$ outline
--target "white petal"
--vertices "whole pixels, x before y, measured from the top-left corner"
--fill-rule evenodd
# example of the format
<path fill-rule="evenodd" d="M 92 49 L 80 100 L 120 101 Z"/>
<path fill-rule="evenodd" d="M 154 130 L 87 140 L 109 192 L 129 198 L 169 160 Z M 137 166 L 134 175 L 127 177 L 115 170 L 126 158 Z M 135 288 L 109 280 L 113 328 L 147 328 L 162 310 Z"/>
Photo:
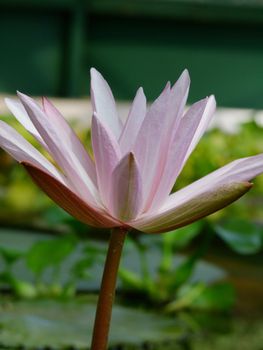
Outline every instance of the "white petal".
<path fill-rule="evenodd" d="M 94 155 L 97 174 L 98 186 L 101 198 L 105 205 L 107 206 L 108 201 L 109 197 L 109 192 L 112 172 L 115 167 L 119 161 L 121 156 L 120 149 L 118 144 L 114 136 L 108 128 L 100 121 L 95 112 L 92 119 L 92 144 Z"/>
<path fill-rule="evenodd" d="M 45 113 L 34 100 L 24 94 L 18 93 L 18 95 L 35 127 L 48 146 L 53 158 L 66 174 L 71 185 L 84 200 L 94 205 L 99 205 L 98 200 L 98 195 L 97 190 L 75 152 L 75 146 L 71 131 L 68 133 L 59 126 L 61 126 L 56 119 L 48 117 Z"/>
<path fill-rule="evenodd" d="M 60 134 L 62 139 L 67 143 L 70 148 L 70 152 L 74 153 L 77 158 L 77 160 L 86 171 L 94 184 L 96 185 L 97 180 L 96 179 L 96 175 L 95 166 L 93 161 L 84 147 L 82 143 L 77 136 L 74 131 L 69 125 L 65 119 L 52 103 L 48 99 L 44 97 L 42 100 L 43 108 L 46 114 L 50 119 L 50 121 L 54 126 L 60 130 Z"/>
<path fill-rule="evenodd" d="M 4 149 L 8 153 L 19 162 L 30 162 L 38 168 L 47 172 L 61 182 L 61 183 L 66 184 L 66 181 L 63 175 L 59 172 L 57 168 L 50 163 L 45 157 L 26 140 L 13 128 L 4 122 L 0 120 L 0 147 Z"/>
<path fill-rule="evenodd" d="M 236 160 L 221 168 L 213 172 L 184 188 L 170 195 L 168 199 L 157 213 L 147 214 L 137 220 L 133 225 L 136 228 L 148 232 L 165 232 L 177 227 L 182 226 L 201 217 L 207 214 L 210 206 L 212 210 L 209 214 L 224 206 L 224 201 L 223 194 L 227 205 L 233 200 L 239 198 L 239 190 L 241 197 L 243 189 L 246 192 L 251 185 L 247 182 L 263 172 L 263 154 Z M 196 213 L 197 208 L 199 211 L 199 217 Z"/>
<path fill-rule="evenodd" d="M 22 126 L 23 125 L 26 130 L 33 135 L 36 139 L 43 147 L 47 149 L 48 148 L 44 141 L 37 130 L 34 125 L 31 121 L 24 107 L 20 101 L 14 99 L 6 98 L 5 101 L 7 106 L 12 113 L 19 122 Z"/>
<path fill-rule="evenodd" d="M 166 134 L 165 119 L 167 115 L 167 111 L 170 92 L 170 86 L 168 83 L 160 96 L 156 99 L 150 107 L 143 122 L 139 132 L 134 146 L 133 151 L 138 162 L 143 182 L 144 200 L 148 198 L 152 185 L 158 171 L 159 155 Z"/>
<path fill-rule="evenodd" d="M 211 98 L 206 98 L 206 99 L 199 101 L 191 106 L 191 107 L 180 121 L 179 126 L 171 141 L 169 148 L 168 148 L 166 161 L 159 183 L 156 187 L 156 192 L 152 200 L 150 210 L 154 210 L 161 206 L 164 201 L 168 197 L 177 178 L 181 171 L 186 160 L 186 156 L 190 148 L 193 148 L 193 141 L 194 137 L 197 142 L 196 134 L 201 132 L 198 130 L 203 129 L 203 125 L 206 124 L 203 119 L 207 120 L 206 116 L 208 115 L 207 108 L 210 104 Z"/>
<path fill-rule="evenodd" d="M 144 120 L 135 145 L 134 151 L 139 163 L 142 175 L 144 186 L 144 198 L 145 202 L 144 206 L 144 210 L 148 210 L 151 206 L 152 201 L 157 188 L 162 176 L 167 160 L 167 156 L 170 146 L 170 142 L 177 130 L 183 113 L 188 94 L 190 81 L 188 72 L 185 70 L 171 90 L 166 85 L 166 88 L 157 100 L 153 104 L 149 110 Z"/>
<path fill-rule="evenodd" d="M 111 90 L 107 82 L 102 76 L 96 69 L 92 68 L 91 71 L 91 101 L 93 106 L 93 110 L 97 115 L 100 119 L 102 123 L 108 127 L 115 136 L 117 140 L 121 134 L 122 125 L 118 115 L 114 98 Z"/>
<path fill-rule="evenodd" d="M 132 148 L 145 116 L 146 112 L 146 98 L 142 88 L 139 88 L 137 92 L 131 107 L 128 117 L 124 126 L 119 140 L 120 147 L 123 155 L 129 152 Z"/>
<path fill-rule="evenodd" d="M 171 90 L 171 97 L 170 97 L 168 113 L 169 113 L 172 124 L 170 124 L 171 128 L 173 128 L 169 131 L 173 134 L 175 133 L 179 125 L 181 118 L 183 115 L 184 110 L 187 100 L 189 91 L 190 83 L 190 77 L 187 69 L 185 69 L 182 73 L 181 75 L 174 85 Z"/>
<path fill-rule="evenodd" d="M 170 231 L 189 224 L 211 214 L 235 201 L 247 192 L 252 186 L 252 184 L 247 182 L 232 182 L 224 184 L 218 184 L 211 188 L 204 188 L 203 191 L 198 194 L 194 194 L 190 197 L 186 197 L 184 201 L 177 201 L 170 210 L 163 210 L 154 216 L 150 216 L 143 218 L 129 224 L 139 230 L 149 233 L 158 233 Z"/>
<path fill-rule="evenodd" d="M 205 110 L 198 126 L 196 130 L 195 134 L 192 139 L 192 141 L 185 157 L 182 167 L 183 167 L 188 158 L 196 146 L 206 130 L 215 112 L 216 108 L 216 103 L 215 98 L 213 95 L 209 97 Z"/>

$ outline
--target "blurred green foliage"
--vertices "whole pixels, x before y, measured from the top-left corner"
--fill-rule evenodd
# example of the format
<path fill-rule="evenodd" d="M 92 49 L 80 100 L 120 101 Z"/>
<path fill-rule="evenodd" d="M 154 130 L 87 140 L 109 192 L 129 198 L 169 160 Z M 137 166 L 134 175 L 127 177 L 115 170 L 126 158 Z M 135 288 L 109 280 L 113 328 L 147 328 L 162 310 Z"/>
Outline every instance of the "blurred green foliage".
<path fill-rule="evenodd" d="M 202 270 L 197 278 L 193 277 L 200 263 L 218 238 L 224 242 L 234 253 L 249 255 L 259 253 L 263 247 L 263 226 L 243 220 L 228 219 L 215 223 L 205 220 L 197 222 L 180 229 L 160 235 L 142 235 L 137 237 L 132 241 L 139 254 L 140 270 L 138 271 L 120 267 L 119 275 L 125 291 L 134 292 L 154 305 L 159 305 L 166 313 L 173 313 L 185 308 L 218 311 L 228 311 L 235 303 L 235 293 L 231 284 L 225 282 L 226 274 L 217 276 L 216 271 Z M 181 249 L 188 250 L 184 258 L 176 262 L 176 257 L 180 257 Z M 149 256 L 156 249 L 160 253 Z M 154 273 L 152 273 L 153 265 L 154 258 Z"/>
<path fill-rule="evenodd" d="M 101 258 L 105 256 L 106 251 L 105 247 L 98 246 L 89 240 L 82 243 L 74 233 L 54 237 L 42 235 L 34 231 L 30 233 L 20 230 L 20 235 L 24 238 L 32 239 L 35 235 L 34 241 L 27 247 L 21 246 L 21 241 L 14 242 L 15 249 L 4 244 L 0 249 L 0 290 L 7 287 L 15 296 L 26 299 L 43 297 L 64 298 L 73 297 L 77 290 L 78 283 L 82 280 L 87 281 L 91 278 L 90 271 L 91 267 L 95 264 L 101 264 L 102 260 Z M 65 275 L 65 263 L 67 272 Z M 0 242 L 2 237 L 0 232 Z"/>

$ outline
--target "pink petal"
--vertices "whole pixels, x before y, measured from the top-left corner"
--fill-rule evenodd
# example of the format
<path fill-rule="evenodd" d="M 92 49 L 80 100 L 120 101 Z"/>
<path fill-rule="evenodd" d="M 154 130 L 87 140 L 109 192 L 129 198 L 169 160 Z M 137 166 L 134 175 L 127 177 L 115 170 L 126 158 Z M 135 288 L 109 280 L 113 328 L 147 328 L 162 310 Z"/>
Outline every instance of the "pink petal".
<path fill-rule="evenodd" d="M 216 108 L 216 102 L 215 98 L 212 94 L 208 99 L 207 104 L 205 110 L 199 124 L 193 137 L 191 143 L 184 160 L 183 167 L 188 158 L 196 146 L 206 130 L 215 112 Z"/>
<path fill-rule="evenodd" d="M 76 140 L 74 135 L 69 126 L 67 125 L 56 117 L 51 119 L 38 105 L 34 100 L 24 94 L 18 93 L 18 95 L 30 118 L 35 127 L 48 146 L 53 158 L 66 174 L 71 185 L 79 195 L 87 201 L 95 205 L 98 201 L 98 195 L 97 190 L 85 168 L 77 153 L 75 153 L 79 148 L 79 144 L 76 144 Z"/>
<path fill-rule="evenodd" d="M 188 72 L 185 70 L 171 90 L 168 85 L 158 99 L 153 104 L 146 115 L 136 141 L 134 151 L 139 163 L 142 175 L 144 186 L 145 211 L 149 208 L 158 184 L 162 175 L 164 167 L 166 163 L 166 159 L 171 140 L 177 129 L 182 116 L 188 94 L 190 81 Z"/>
<path fill-rule="evenodd" d="M 111 217 L 105 212 L 91 206 L 83 200 L 68 188 L 47 173 L 43 171 L 29 163 L 24 162 L 26 163 L 22 163 L 34 181 L 50 198 L 71 215 L 80 221 L 92 226 L 109 228 L 112 227 L 123 226 L 123 223 Z"/>
<path fill-rule="evenodd" d="M 165 120 L 167 113 L 167 109 L 170 93 L 170 86 L 168 83 L 160 96 L 155 100 L 149 109 L 143 122 L 137 137 L 133 150 L 139 165 L 143 182 L 144 199 L 146 199 L 150 191 L 158 165 L 160 149 L 162 145 L 164 136 L 166 136 Z"/>
<path fill-rule="evenodd" d="M 112 175 L 112 182 L 110 200 L 110 208 L 112 215 L 118 218 L 123 221 L 127 221 L 137 217 L 140 212 L 142 205 L 142 182 L 138 166 L 135 158 L 133 154 L 130 153 L 123 157 L 115 168 Z"/>
<path fill-rule="evenodd" d="M 214 97 L 210 97 L 200 101 L 192 105 L 180 122 L 177 131 L 172 139 L 168 149 L 166 162 L 159 182 L 156 186 L 156 192 L 153 197 L 151 202 L 151 206 L 149 210 L 153 210 L 161 206 L 164 201 L 169 195 L 175 182 L 183 167 L 189 153 L 189 149 L 192 149 L 199 139 L 204 131 L 204 126 L 207 125 L 207 120 L 211 120 L 211 112 L 215 110 L 209 107 L 213 105 Z"/>
<path fill-rule="evenodd" d="M 100 121 L 95 112 L 92 119 L 92 144 L 94 155 L 97 174 L 97 178 L 100 195 L 106 207 L 108 202 L 109 196 L 109 191 L 111 180 L 111 175 L 113 170 L 119 161 L 121 156 L 120 150 L 119 146 L 115 137 L 109 129 Z"/>
<path fill-rule="evenodd" d="M 116 139 L 118 139 L 121 133 L 122 125 L 118 115 L 114 98 L 111 90 L 107 82 L 102 76 L 96 69 L 92 68 L 91 71 L 91 99 L 93 110 L 97 115 L 101 122 L 115 135 Z"/>
<path fill-rule="evenodd" d="M 146 99 L 142 88 L 139 88 L 137 92 L 132 105 L 127 119 L 122 131 L 119 141 L 120 146 L 122 154 L 125 154 L 129 152 L 133 146 L 136 138 L 141 126 L 145 116 L 146 112 Z"/>
<path fill-rule="evenodd" d="M 202 217 L 210 214 L 216 211 L 235 200 L 245 193 L 250 187 L 249 181 L 263 172 L 263 154 L 236 160 L 204 177 L 184 188 L 170 195 L 168 199 L 157 213 L 145 214 L 142 218 L 135 221 L 132 225 L 136 228 L 146 232 L 164 232 L 179 227 L 183 226 Z"/>
<path fill-rule="evenodd" d="M 231 182 L 233 183 L 219 184 L 211 189 L 206 188 L 199 195 L 195 195 L 179 203 L 174 204 L 174 206 L 171 210 L 162 211 L 151 218 L 147 217 L 138 220 L 133 223 L 131 221 L 129 224 L 137 229 L 147 233 L 158 233 L 170 231 L 189 224 L 211 214 L 220 209 L 232 203 L 246 193 L 252 186 L 252 184 L 247 182 Z"/>
<path fill-rule="evenodd" d="M 245 182 L 249 181 L 262 173 L 263 173 L 263 154 L 259 154 L 259 155 L 243 158 L 234 161 L 222 167 L 200 179 L 180 190 L 170 195 L 168 199 L 164 204 L 163 208 L 167 209 L 173 206 L 175 201 L 180 200 L 184 200 L 185 196 L 190 197 L 194 194 L 201 193 L 205 187 L 212 187 L 218 184 L 222 184 L 234 182 Z"/>
<path fill-rule="evenodd" d="M 176 131 L 184 111 L 185 106 L 187 99 L 189 91 L 190 83 L 190 79 L 189 75 L 188 70 L 185 69 L 177 81 L 174 85 L 171 90 L 171 95 L 169 103 L 169 107 L 168 112 L 170 116 L 173 127 L 170 131 L 171 131 L 173 135 Z"/>
<path fill-rule="evenodd" d="M 51 102 L 50 100 L 43 96 L 42 102 L 43 108 L 46 114 L 50 118 L 50 122 L 54 124 L 58 128 L 59 128 L 61 133 L 63 132 L 62 136 L 65 140 L 65 142 L 69 142 L 71 147 L 71 151 L 75 154 L 82 166 L 86 171 L 95 185 L 96 183 L 96 172 L 94 163 L 78 137 L 61 114 Z"/>
<path fill-rule="evenodd" d="M 33 135 L 36 139 L 43 147 L 47 149 L 48 148 L 44 141 L 31 121 L 22 103 L 21 102 L 14 99 L 6 98 L 5 101 L 7 106 L 12 113 L 19 122 L 22 126 L 23 125 L 26 130 Z"/>
<path fill-rule="evenodd" d="M 59 172 L 57 168 L 50 163 L 44 156 L 27 141 L 13 128 L 4 122 L 0 120 L 0 147 L 4 149 L 8 153 L 15 159 L 19 162 L 28 162 L 32 163 L 36 167 L 37 167 L 51 175 L 66 185 L 66 181 L 63 175 Z"/>

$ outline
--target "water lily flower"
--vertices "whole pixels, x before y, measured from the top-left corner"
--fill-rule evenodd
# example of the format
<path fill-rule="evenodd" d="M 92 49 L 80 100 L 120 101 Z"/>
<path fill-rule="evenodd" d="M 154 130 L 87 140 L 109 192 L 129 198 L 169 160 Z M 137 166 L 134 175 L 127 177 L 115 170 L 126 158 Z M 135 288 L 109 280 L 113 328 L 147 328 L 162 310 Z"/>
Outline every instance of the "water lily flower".
<path fill-rule="evenodd" d="M 237 199 L 249 190 L 252 186 L 249 181 L 263 171 L 263 154 L 237 160 L 231 163 L 178 191 L 171 194 L 174 183 L 212 118 L 216 104 L 213 95 L 195 103 L 185 113 L 185 108 L 190 82 L 186 69 L 172 88 L 168 83 L 160 95 L 147 110 L 146 100 L 142 87 L 137 92 L 125 123 L 120 120 L 110 87 L 98 71 L 91 69 L 91 99 L 93 108 L 92 127 L 92 135 L 93 159 L 88 153 L 76 135 L 59 112 L 47 98 L 43 98 L 41 107 L 31 98 L 18 92 L 18 100 L 6 99 L 7 105 L 19 122 L 29 131 L 54 159 L 55 166 L 28 142 L 16 131 L 4 122 L 0 120 L 0 146 L 13 156 L 16 160 L 22 163 L 33 179 L 55 202 L 72 215 L 86 224 L 99 227 L 121 227 L 132 228 L 149 233 L 165 232 L 188 224 L 216 211 Z"/>
<path fill-rule="evenodd" d="M 215 110 L 216 103 L 213 95 L 193 104 L 185 113 L 185 106 L 189 89 L 190 79 L 186 69 L 172 88 L 168 83 L 160 95 L 147 110 L 143 89 L 139 88 L 130 109 L 127 119 L 124 124 L 119 118 L 114 99 L 110 88 L 100 73 L 91 69 L 91 99 L 93 108 L 92 127 L 92 138 L 93 158 L 86 150 L 74 132 L 59 112 L 47 98 L 43 98 L 41 106 L 28 96 L 18 92 L 19 101 L 6 99 L 7 105 L 17 119 L 36 139 L 50 155 L 54 159 L 52 163 L 27 141 L 14 129 L 4 122 L 0 120 L 0 146 L 23 165 L 37 185 L 59 205 L 77 219 L 91 226 L 113 228 L 102 280 L 95 321 L 91 346 L 91 350 L 106 350 L 118 268 L 123 244 L 127 231 L 132 228 L 149 233 L 160 233 L 181 227 L 210 214 L 233 202 L 247 192 L 253 186 L 249 181 L 263 172 L 263 154 L 237 160 L 204 177 L 175 193 L 171 193 L 174 184 L 188 159 L 207 127 Z"/>

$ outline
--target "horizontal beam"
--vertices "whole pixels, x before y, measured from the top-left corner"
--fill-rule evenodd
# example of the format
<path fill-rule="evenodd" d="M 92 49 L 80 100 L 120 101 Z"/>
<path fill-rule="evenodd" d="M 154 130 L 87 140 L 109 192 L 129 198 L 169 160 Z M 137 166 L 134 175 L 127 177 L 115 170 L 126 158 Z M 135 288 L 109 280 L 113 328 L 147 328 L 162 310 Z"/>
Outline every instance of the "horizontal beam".
<path fill-rule="evenodd" d="M 263 4 L 262 0 L 206 0 L 125 0 L 92 0 L 90 3 L 90 9 L 91 13 L 126 16 L 143 16 L 159 18 L 163 17 L 164 18 L 200 21 L 216 22 L 221 21 L 230 22 L 263 23 Z"/>
<path fill-rule="evenodd" d="M 241 1 L 233 0 L 90 0 L 81 2 L 83 10 L 87 10 L 89 14 L 122 16 L 135 17 L 142 17 L 164 18 L 210 22 L 237 22 L 255 24 L 259 24 L 263 23 L 263 4 L 262 0 L 245 0 Z M 69 11 L 74 10 L 76 6 L 79 6 L 80 1 L 69 0 L 1 0 L 0 4 L 0 8 L 19 9 L 30 9 L 35 10 L 39 9 L 62 10 Z"/>

